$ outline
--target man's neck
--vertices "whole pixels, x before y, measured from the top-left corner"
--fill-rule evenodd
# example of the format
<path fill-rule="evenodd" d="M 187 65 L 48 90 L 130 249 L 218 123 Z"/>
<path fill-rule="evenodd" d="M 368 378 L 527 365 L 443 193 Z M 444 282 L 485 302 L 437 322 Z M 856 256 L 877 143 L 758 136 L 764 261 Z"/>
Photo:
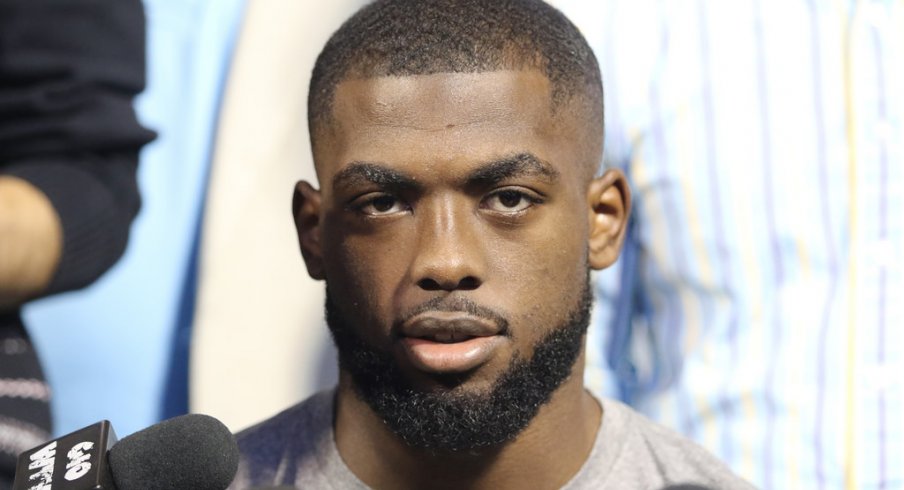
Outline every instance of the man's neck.
<path fill-rule="evenodd" d="M 378 416 L 354 392 L 348 379 L 342 379 L 338 392 L 335 425 L 336 444 L 343 461 L 360 480 L 375 489 L 456 488 L 484 489 L 529 488 L 558 488 L 565 484 L 579 471 L 592 449 L 601 421 L 602 412 L 599 403 L 583 388 L 582 369 L 576 368 L 573 373 L 554 393 L 550 401 L 541 408 L 525 430 L 513 441 L 500 447 L 455 452 L 423 450 L 409 446 L 392 433 Z M 584 366 L 582 357 L 575 366 Z"/>

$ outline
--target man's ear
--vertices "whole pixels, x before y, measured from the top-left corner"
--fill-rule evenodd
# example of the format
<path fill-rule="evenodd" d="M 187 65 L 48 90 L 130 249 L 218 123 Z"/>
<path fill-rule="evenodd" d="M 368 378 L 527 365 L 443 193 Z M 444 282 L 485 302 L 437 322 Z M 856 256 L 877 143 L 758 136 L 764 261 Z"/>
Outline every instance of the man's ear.
<path fill-rule="evenodd" d="M 323 260 L 322 256 L 320 219 L 321 199 L 321 193 L 305 181 L 299 181 L 296 185 L 292 202 L 293 214 L 301 251 L 309 274 L 313 278 L 319 280 L 324 279 Z"/>
<path fill-rule="evenodd" d="M 620 170 L 614 169 L 609 169 L 600 177 L 593 179 L 588 187 L 588 199 L 590 224 L 589 243 L 589 265 L 596 270 L 607 268 L 615 262 L 621 249 L 626 231 L 631 206 L 630 191 L 626 178 Z"/>

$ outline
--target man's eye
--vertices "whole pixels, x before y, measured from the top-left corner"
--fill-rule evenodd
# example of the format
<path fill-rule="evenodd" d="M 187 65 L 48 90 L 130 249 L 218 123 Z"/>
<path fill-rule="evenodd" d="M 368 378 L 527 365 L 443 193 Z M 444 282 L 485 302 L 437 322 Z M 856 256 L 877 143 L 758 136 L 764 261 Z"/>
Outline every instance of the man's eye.
<path fill-rule="evenodd" d="M 375 216 L 379 216 L 392 214 L 404 211 L 406 209 L 403 203 L 394 196 L 384 194 L 382 195 L 377 195 L 368 199 L 362 203 L 358 209 L 365 214 Z"/>
<path fill-rule="evenodd" d="M 485 199 L 484 204 L 487 209 L 497 212 L 506 213 L 516 213 L 527 209 L 537 203 L 538 199 L 523 192 L 515 190 L 501 190 L 490 195 Z"/>

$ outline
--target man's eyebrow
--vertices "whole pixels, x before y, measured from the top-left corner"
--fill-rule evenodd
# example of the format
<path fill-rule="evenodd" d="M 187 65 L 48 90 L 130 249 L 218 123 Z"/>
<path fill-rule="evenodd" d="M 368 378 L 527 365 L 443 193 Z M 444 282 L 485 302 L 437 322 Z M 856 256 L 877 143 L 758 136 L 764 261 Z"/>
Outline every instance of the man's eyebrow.
<path fill-rule="evenodd" d="M 420 187 L 416 180 L 402 172 L 376 163 L 364 162 L 352 162 L 335 175 L 332 181 L 333 189 L 339 189 L 365 183 L 370 183 L 389 188 L 406 188 L 415 189 Z"/>
<path fill-rule="evenodd" d="M 493 185 L 510 178 L 525 176 L 538 176 L 551 183 L 556 182 L 561 174 L 550 164 L 530 153 L 524 152 L 487 163 L 474 171 L 468 176 L 467 180 L 470 184 L 483 185 Z"/>

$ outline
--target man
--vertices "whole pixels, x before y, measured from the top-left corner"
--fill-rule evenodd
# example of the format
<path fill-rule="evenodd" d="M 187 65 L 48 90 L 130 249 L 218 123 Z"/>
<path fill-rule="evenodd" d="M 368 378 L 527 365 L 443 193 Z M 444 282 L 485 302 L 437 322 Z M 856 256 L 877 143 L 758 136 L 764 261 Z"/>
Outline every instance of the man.
<path fill-rule="evenodd" d="M 296 188 L 294 212 L 302 252 L 311 277 L 327 281 L 327 320 L 339 351 L 341 377 L 336 391 L 319 394 L 238 436 L 243 459 L 235 487 L 286 484 L 309 488 L 656 488 L 669 484 L 697 483 L 719 488 L 749 488 L 702 449 L 645 420 L 618 403 L 594 399 L 583 387 L 583 346 L 590 311 L 589 269 L 603 269 L 616 261 L 631 201 L 623 174 L 613 169 L 595 177 L 602 152 L 602 88 L 595 56 L 570 21 L 540 0 L 377 1 L 356 14 L 329 40 L 314 69 L 309 98 L 309 122 L 320 191 L 302 181 Z"/>

